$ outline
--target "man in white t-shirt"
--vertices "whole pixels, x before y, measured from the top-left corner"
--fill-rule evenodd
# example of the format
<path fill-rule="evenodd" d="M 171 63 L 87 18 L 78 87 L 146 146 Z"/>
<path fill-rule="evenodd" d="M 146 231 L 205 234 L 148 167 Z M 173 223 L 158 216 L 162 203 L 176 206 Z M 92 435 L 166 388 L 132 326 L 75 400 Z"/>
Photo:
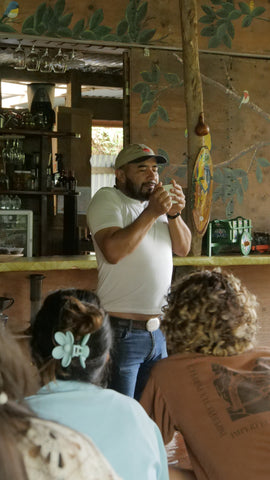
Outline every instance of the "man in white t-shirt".
<path fill-rule="evenodd" d="M 112 353 L 112 375 L 110 388 L 138 399 L 146 383 L 150 370 L 155 362 L 167 356 L 165 339 L 159 327 L 162 310 L 171 281 L 173 265 L 172 252 L 179 256 L 185 256 L 190 251 L 191 233 L 180 214 L 185 206 L 185 198 L 181 186 L 172 180 L 171 196 L 163 187 L 159 181 L 158 166 L 167 162 L 165 157 L 155 154 L 151 148 L 141 144 L 131 144 L 120 151 L 115 162 L 116 187 L 104 187 L 97 191 L 90 203 L 87 214 L 87 218 L 95 248 L 98 266 L 98 282 L 97 293 L 104 308 L 109 312 L 114 333 L 114 349 Z"/>

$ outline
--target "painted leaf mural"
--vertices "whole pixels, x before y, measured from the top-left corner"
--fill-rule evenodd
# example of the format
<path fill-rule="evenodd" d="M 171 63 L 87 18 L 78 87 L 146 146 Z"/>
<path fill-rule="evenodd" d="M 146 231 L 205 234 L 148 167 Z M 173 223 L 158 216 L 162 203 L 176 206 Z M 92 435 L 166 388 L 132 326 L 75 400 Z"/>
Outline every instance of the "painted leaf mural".
<path fill-rule="evenodd" d="M 55 37 L 64 37 L 76 39 L 93 40 L 99 41 L 101 40 L 114 42 L 133 43 L 147 44 L 151 42 L 156 32 L 156 28 L 148 28 L 147 9 L 148 11 L 148 2 L 139 0 L 129 0 L 126 7 L 124 18 L 120 19 L 113 33 L 113 27 L 106 25 L 103 8 L 97 8 L 89 18 L 82 18 L 76 21 L 75 25 L 71 27 L 73 16 L 72 12 L 65 13 L 66 5 L 64 0 L 57 0 L 53 7 L 45 2 L 42 2 L 36 9 L 35 13 L 30 15 L 24 20 L 21 31 L 24 34 L 37 36 L 41 35 Z M 0 32 L 16 32 L 16 27 L 5 22 L 10 19 L 5 12 L 0 22 Z M 17 2 L 9 2 L 17 5 Z"/>
<path fill-rule="evenodd" d="M 161 104 L 163 94 L 169 90 L 172 90 L 183 86 L 183 82 L 176 73 L 164 72 L 161 71 L 159 65 L 156 63 L 152 63 L 150 70 L 140 72 L 143 82 L 136 83 L 133 87 L 133 92 L 139 94 L 141 98 L 141 103 L 140 114 L 150 114 L 148 118 L 148 127 L 150 128 L 156 125 L 159 119 L 165 122 L 170 122 L 169 114 L 165 106 Z"/>
<path fill-rule="evenodd" d="M 232 47 L 232 41 L 235 36 L 235 30 L 233 22 L 241 19 L 241 28 L 247 28 L 251 25 L 253 21 L 261 20 L 266 21 L 270 21 L 270 19 L 264 17 L 263 15 L 266 10 L 263 6 L 259 6 L 255 7 L 254 2 L 238 2 L 238 9 L 233 0 L 229 0 L 225 2 L 221 0 L 212 0 L 207 4 L 200 6 L 204 13 L 199 19 L 199 23 L 207 25 L 200 30 L 200 35 L 204 37 L 209 37 L 208 48 L 216 48 L 221 45 L 225 45 L 228 49 Z"/>

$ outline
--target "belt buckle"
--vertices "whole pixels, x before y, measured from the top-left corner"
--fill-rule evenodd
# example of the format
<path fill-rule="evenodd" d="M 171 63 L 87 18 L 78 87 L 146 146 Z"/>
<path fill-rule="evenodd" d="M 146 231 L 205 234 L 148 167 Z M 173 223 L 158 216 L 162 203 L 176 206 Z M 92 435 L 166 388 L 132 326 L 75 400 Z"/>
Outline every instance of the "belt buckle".
<path fill-rule="evenodd" d="M 157 317 L 152 317 L 154 318 L 150 318 L 146 323 L 146 329 L 148 332 L 152 332 L 158 329 L 160 325 L 160 319 Z"/>

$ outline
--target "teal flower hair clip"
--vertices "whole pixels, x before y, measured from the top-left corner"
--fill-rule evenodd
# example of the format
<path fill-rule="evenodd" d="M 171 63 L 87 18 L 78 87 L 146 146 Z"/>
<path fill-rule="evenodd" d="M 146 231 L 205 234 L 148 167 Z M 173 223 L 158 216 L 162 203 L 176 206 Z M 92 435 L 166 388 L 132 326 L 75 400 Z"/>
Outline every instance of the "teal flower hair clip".
<path fill-rule="evenodd" d="M 85 360 L 87 359 L 90 353 L 90 350 L 87 344 L 90 337 L 90 333 L 84 335 L 81 341 L 81 344 L 79 345 L 74 344 L 74 337 L 72 332 L 68 331 L 65 333 L 59 331 L 55 333 L 54 337 L 56 341 L 59 345 L 53 348 L 52 353 L 53 358 L 58 359 L 62 359 L 61 364 L 64 368 L 68 367 L 71 362 L 73 357 L 80 357 L 80 363 L 83 368 L 86 368 Z"/>

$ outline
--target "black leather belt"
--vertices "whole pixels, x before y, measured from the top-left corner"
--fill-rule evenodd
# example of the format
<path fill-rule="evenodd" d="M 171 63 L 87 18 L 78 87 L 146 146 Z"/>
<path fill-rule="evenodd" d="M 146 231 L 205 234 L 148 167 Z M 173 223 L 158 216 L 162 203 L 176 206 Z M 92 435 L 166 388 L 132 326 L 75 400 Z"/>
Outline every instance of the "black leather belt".
<path fill-rule="evenodd" d="M 117 327 L 128 328 L 128 330 L 134 329 L 138 329 L 145 330 L 150 332 L 154 331 L 158 329 L 160 325 L 160 321 L 159 317 L 154 317 L 147 320 L 137 320 L 127 319 L 119 318 L 121 317 L 110 316 L 111 324 L 113 327 Z"/>

